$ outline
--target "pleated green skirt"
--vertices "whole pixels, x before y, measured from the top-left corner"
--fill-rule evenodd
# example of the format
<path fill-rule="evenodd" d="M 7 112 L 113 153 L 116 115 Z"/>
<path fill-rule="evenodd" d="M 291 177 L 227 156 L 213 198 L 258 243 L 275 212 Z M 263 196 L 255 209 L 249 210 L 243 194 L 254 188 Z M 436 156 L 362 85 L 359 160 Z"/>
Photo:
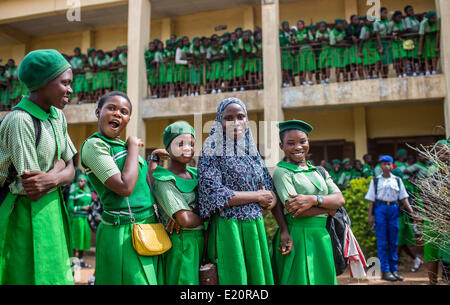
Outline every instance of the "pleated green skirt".
<path fill-rule="evenodd" d="M 137 254 L 132 245 L 132 224 L 120 225 L 119 226 L 105 225 L 102 221 L 98 228 L 96 238 L 96 248 L 95 285 L 155 285 L 163 283 L 163 274 L 160 269 L 160 256 L 142 256 Z M 156 219 L 154 215 L 138 223 L 155 223 Z"/>
<path fill-rule="evenodd" d="M 69 224 L 67 212 L 60 191 L 56 190 L 43 196 L 40 200 L 33 202 L 25 196 L 20 196 L 8 194 L 0 208 L 0 285 L 74 285 L 70 259 L 71 253 Z"/>
<path fill-rule="evenodd" d="M 262 216 L 254 220 L 244 220 L 228 219 L 215 215 L 210 221 L 208 225 L 211 225 L 208 241 L 208 256 L 211 261 L 215 261 L 215 245 L 217 248 L 217 260 L 218 280 L 220 285 L 271 285 L 274 283 L 266 235 Z M 215 241 L 217 235 L 217 242 Z"/>
<path fill-rule="evenodd" d="M 409 245 L 415 245 L 415 237 L 414 233 L 410 219 L 407 214 L 403 213 L 402 212 L 399 218 L 399 229 L 398 242 L 398 246 Z"/>
<path fill-rule="evenodd" d="M 280 231 L 278 230 L 274 237 L 272 245 L 272 263 L 274 274 L 275 283 L 282 285 L 337 285 L 331 238 L 326 228 L 326 222 L 327 218 L 323 217 L 292 218 L 291 214 L 286 216 L 289 232 L 293 242 L 293 247 L 292 252 L 286 255 L 281 255 L 278 249 L 280 242 Z"/>
<path fill-rule="evenodd" d="M 89 250 L 91 243 L 91 231 L 86 217 L 78 216 L 74 216 L 71 220 L 72 243 L 72 248 L 78 250 Z"/>
<path fill-rule="evenodd" d="M 203 230 L 183 230 L 177 234 L 175 233 L 169 236 L 172 242 L 172 248 L 162 255 L 165 285 L 199 285 L 199 271 L 204 245 L 204 239 Z"/>

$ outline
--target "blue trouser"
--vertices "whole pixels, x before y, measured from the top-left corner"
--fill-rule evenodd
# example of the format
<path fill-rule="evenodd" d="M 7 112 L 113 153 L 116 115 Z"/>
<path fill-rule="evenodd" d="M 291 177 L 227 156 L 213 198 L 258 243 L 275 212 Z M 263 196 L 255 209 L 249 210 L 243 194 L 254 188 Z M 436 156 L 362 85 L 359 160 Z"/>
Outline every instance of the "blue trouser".
<path fill-rule="evenodd" d="M 398 219 L 400 214 L 398 205 L 389 205 L 391 206 L 380 204 L 378 200 L 374 208 L 375 233 L 377 242 L 378 259 L 379 257 L 382 272 L 397 272 L 398 258 L 397 250 L 398 242 L 399 223 Z"/>

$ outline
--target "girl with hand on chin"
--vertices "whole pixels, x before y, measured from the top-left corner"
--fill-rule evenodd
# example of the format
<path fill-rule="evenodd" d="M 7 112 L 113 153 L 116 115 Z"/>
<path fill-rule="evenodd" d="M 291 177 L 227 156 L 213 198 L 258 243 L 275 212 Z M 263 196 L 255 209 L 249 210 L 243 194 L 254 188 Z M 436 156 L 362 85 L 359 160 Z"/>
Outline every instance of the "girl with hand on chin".
<path fill-rule="evenodd" d="M 121 92 L 113 91 L 103 96 L 98 102 L 98 106 L 95 112 L 98 119 L 98 131 L 88 138 L 83 144 L 81 150 L 81 163 L 85 169 L 88 176 L 103 205 L 102 221 L 98 228 L 96 238 L 96 253 L 95 284 L 122 285 L 152 285 L 163 283 L 162 278 L 158 278 L 158 266 L 159 256 L 139 256 L 132 246 L 132 222 L 145 224 L 157 222 L 154 207 L 154 199 L 147 181 L 148 165 L 138 152 L 139 146 L 143 145 L 142 141 L 134 136 L 129 136 L 126 143 L 120 139 L 121 133 L 126 127 L 130 119 L 132 111 L 132 105 L 127 95 Z"/>
<path fill-rule="evenodd" d="M 289 232 L 293 242 L 292 252 L 286 255 L 273 249 L 272 256 L 275 284 L 302 285 L 333 285 L 337 284 L 331 239 L 326 228 L 327 215 L 334 215 L 335 211 L 346 203 L 339 189 L 325 170 L 321 171 L 306 160 L 309 149 L 309 134 L 313 127 L 302 121 L 294 120 L 279 123 L 280 133 L 280 147 L 285 153 L 285 160 L 279 162 L 273 176 L 274 184 L 282 204 Z M 281 233 L 277 231 L 273 243 L 274 247 L 279 244 Z"/>

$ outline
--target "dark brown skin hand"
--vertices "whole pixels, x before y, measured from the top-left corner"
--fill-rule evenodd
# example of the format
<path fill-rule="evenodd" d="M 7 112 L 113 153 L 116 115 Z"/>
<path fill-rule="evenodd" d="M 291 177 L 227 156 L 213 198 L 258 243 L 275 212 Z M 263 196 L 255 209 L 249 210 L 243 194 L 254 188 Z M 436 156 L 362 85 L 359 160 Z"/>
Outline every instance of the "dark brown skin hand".
<path fill-rule="evenodd" d="M 38 171 L 28 171 L 26 170 L 22 176 L 22 185 L 29 198 L 33 201 L 37 201 L 45 195 L 47 191 L 58 186 L 58 178 L 55 174 L 51 173 L 47 173 Z"/>
<path fill-rule="evenodd" d="M 283 231 L 285 232 L 281 232 L 280 237 L 280 245 L 278 249 L 281 253 L 282 255 L 286 255 L 290 253 L 291 253 L 293 247 L 293 243 L 288 231 Z"/>
<path fill-rule="evenodd" d="M 177 235 L 180 232 L 181 226 L 177 224 L 174 220 L 170 219 L 169 220 L 166 226 L 165 227 L 166 231 L 170 234 L 173 234 L 173 229 L 175 228 Z"/>
<path fill-rule="evenodd" d="M 292 194 L 288 195 L 292 198 L 285 203 L 286 210 L 294 217 L 296 217 L 302 213 L 302 212 L 307 210 L 314 206 L 316 201 L 316 197 L 311 195 L 290 195 Z"/>

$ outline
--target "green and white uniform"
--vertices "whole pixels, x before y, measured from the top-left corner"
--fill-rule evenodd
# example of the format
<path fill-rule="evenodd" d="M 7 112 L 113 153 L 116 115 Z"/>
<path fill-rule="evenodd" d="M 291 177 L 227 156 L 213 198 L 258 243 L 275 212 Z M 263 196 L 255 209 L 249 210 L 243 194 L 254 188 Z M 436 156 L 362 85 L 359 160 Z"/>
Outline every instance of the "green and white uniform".
<path fill-rule="evenodd" d="M 84 189 L 80 189 L 77 184 L 75 188 L 71 193 L 69 197 L 68 204 L 68 210 L 71 217 L 72 248 L 78 250 L 89 250 L 91 242 L 91 231 L 87 219 L 88 215 L 87 211 L 82 210 L 82 208 L 90 205 L 92 201 L 92 197 L 89 189 L 86 185 Z"/>
<path fill-rule="evenodd" d="M 84 89 L 83 87 L 84 92 L 90 93 L 93 91 L 94 77 L 93 68 L 94 66 L 92 57 L 89 57 L 88 60 L 88 64 L 82 67 L 85 72 L 85 74 Z"/>
<path fill-rule="evenodd" d="M 305 27 L 302 31 L 297 30 L 296 35 L 296 41 L 299 46 L 299 50 L 294 59 L 294 71 L 298 73 L 299 72 L 307 72 L 314 71 L 316 67 L 315 66 L 315 59 L 313 50 L 309 43 L 307 39 L 312 40 L 314 39 Z"/>
<path fill-rule="evenodd" d="M 364 25 L 361 30 L 360 37 L 361 40 L 364 40 L 363 44 L 361 49 L 363 54 L 363 65 L 365 66 L 369 66 L 373 65 L 381 60 L 381 58 L 377 47 L 377 43 L 375 39 L 372 38 L 374 38 L 374 34 L 373 25 L 370 27 Z"/>
<path fill-rule="evenodd" d="M 209 73 L 209 77 L 211 80 L 215 80 L 222 79 L 223 77 L 223 70 L 221 60 L 216 60 L 212 58 L 220 56 L 221 51 L 219 47 L 215 48 L 211 45 L 207 50 L 207 54 L 206 59 L 210 61 L 211 70 Z"/>
<path fill-rule="evenodd" d="M 350 180 L 352 180 L 352 174 L 353 174 L 351 170 L 347 171 L 348 170 L 343 170 L 337 182 L 337 185 L 341 185 L 344 187 L 348 187 Z"/>
<path fill-rule="evenodd" d="M 322 42 L 320 57 L 319 64 L 319 68 L 321 69 L 325 69 L 326 67 L 330 67 L 332 64 L 332 58 L 331 53 L 332 55 L 331 49 L 328 43 L 324 42 Z M 327 28 L 324 33 L 319 30 L 317 31 L 315 39 L 318 42 L 320 38 L 324 37 L 325 38 L 329 39 L 330 37 L 330 30 Z"/>
<path fill-rule="evenodd" d="M 204 245 L 203 224 L 193 229 L 184 228 L 178 233 L 174 232 L 170 237 L 172 244 L 172 248 L 163 255 L 163 265 L 165 285 L 199 285 L 198 271 L 200 266 Z M 158 211 L 164 225 L 166 225 L 169 219 L 175 220 L 174 214 L 182 210 L 197 210 L 198 189 L 197 168 L 187 167 L 187 171 L 192 175 L 192 179 L 182 179 L 163 167 L 158 166 L 152 175 L 156 179 L 153 185 L 154 194 L 157 200 L 159 208 Z"/>
<path fill-rule="evenodd" d="M 298 217 L 294 218 L 283 208 L 290 235 L 293 242 L 292 253 L 283 256 L 278 249 L 280 242 L 280 230 L 276 232 L 272 245 L 272 261 L 275 283 L 285 285 L 337 285 L 336 273 L 335 269 L 331 239 L 326 228 L 327 214 L 323 214 L 312 217 Z M 325 181 L 317 169 L 308 160 L 307 169 L 281 160 L 277 165 L 273 177 L 274 184 L 283 206 L 287 200 L 291 199 L 290 195 L 326 195 L 341 192 L 327 173 Z"/>
<path fill-rule="evenodd" d="M 119 91 L 123 92 L 127 92 L 127 57 L 124 53 L 120 53 L 118 57 L 119 61 L 118 76 L 118 87 Z"/>
<path fill-rule="evenodd" d="M 402 212 L 399 218 L 399 227 L 398 244 L 399 246 L 408 245 L 414 245 L 415 243 L 415 237 L 414 232 L 412 228 L 411 220 L 410 219 L 406 213 Z M 403 162 L 395 161 L 395 165 L 403 172 L 408 166 L 407 162 Z M 402 180 L 404 185 L 407 190 L 406 186 L 410 184 L 408 179 L 403 178 Z"/>
<path fill-rule="evenodd" d="M 202 61 L 203 57 L 200 51 L 200 47 L 196 48 L 192 42 L 191 44 L 189 54 L 191 54 L 192 58 L 196 65 L 192 64 L 190 68 L 190 83 L 193 85 L 199 85 L 203 84 L 203 66 Z M 195 70 L 195 66 L 197 66 L 198 71 Z"/>
<path fill-rule="evenodd" d="M 83 64 L 82 57 L 81 55 L 78 57 L 73 57 L 70 62 L 72 69 L 74 69 L 81 70 L 80 72 L 74 73 L 73 77 L 73 81 L 71 86 L 73 90 L 73 94 L 76 96 L 77 93 L 83 92 L 84 86 L 85 76 L 82 70 L 82 69 L 83 69 Z"/>
<path fill-rule="evenodd" d="M 428 60 L 432 58 L 436 58 L 440 55 L 435 51 L 436 45 L 436 31 L 440 31 L 439 21 L 431 25 L 426 17 L 420 24 L 419 35 L 424 35 L 424 39 L 422 51 L 422 59 Z"/>
<path fill-rule="evenodd" d="M 330 50 L 333 52 L 332 57 L 332 66 L 335 68 L 344 68 L 348 65 L 350 64 L 350 55 L 347 47 L 334 47 L 336 44 L 340 44 L 345 42 L 345 39 L 346 35 L 345 30 L 339 31 L 336 28 L 331 31 L 330 38 L 330 46 L 332 46 L 333 48 Z"/>
<path fill-rule="evenodd" d="M 227 43 L 223 44 L 220 53 L 225 57 L 222 61 L 223 76 L 224 80 L 230 81 L 234 76 L 233 73 L 234 73 L 233 68 L 233 44 L 230 39 Z M 231 65 L 231 70 L 230 68 Z"/>
<path fill-rule="evenodd" d="M 372 177 L 374 176 L 374 172 L 372 168 L 369 164 L 363 164 L 362 169 L 362 173 L 364 177 L 369 178 L 367 177 Z"/>
<path fill-rule="evenodd" d="M 404 30 L 410 30 L 414 32 L 419 33 L 418 32 L 420 28 L 420 23 L 416 18 L 415 16 L 406 16 L 403 20 L 403 26 Z M 404 50 L 407 52 L 407 56 L 408 58 L 419 59 L 417 54 L 418 50 L 418 42 L 419 35 L 416 35 L 412 36 L 408 36 L 407 40 L 408 39 L 413 39 L 415 45 L 413 50 Z"/>
<path fill-rule="evenodd" d="M 148 78 L 148 82 L 151 86 L 155 86 L 158 84 L 158 80 L 156 77 L 157 73 L 156 72 L 156 64 L 152 63 L 155 59 L 156 55 L 156 51 L 152 52 L 150 50 L 146 50 L 144 54 Z"/>
<path fill-rule="evenodd" d="M 374 22 L 373 26 L 374 30 L 375 33 L 379 33 L 381 37 L 381 41 L 384 52 L 381 56 L 382 64 L 384 65 L 388 65 L 393 63 L 392 49 L 390 45 L 390 39 L 388 38 L 382 38 L 385 36 L 389 36 L 392 32 L 392 26 L 393 22 L 389 21 L 386 19 L 383 20 L 379 19 Z"/>
<path fill-rule="evenodd" d="M 8 86 L 0 86 L 0 105 L 4 106 L 9 105 L 10 105 L 9 97 L 10 91 Z M 0 82 L 8 82 L 7 78 L 4 75 L 0 74 Z"/>
<path fill-rule="evenodd" d="M 165 69 L 166 79 L 166 83 L 173 83 L 176 81 L 176 77 L 175 72 L 176 72 L 175 65 L 175 61 L 171 58 L 175 58 L 175 50 L 173 49 L 171 50 L 167 48 L 164 49 L 163 58 L 168 60 L 164 63 Z"/>
<path fill-rule="evenodd" d="M 293 69 L 293 65 L 292 50 L 288 48 L 286 49 L 282 49 L 281 52 L 281 59 L 282 69 L 285 70 L 291 70 Z M 290 31 L 286 32 L 280 29 L 279 34 L 279 39 L 280 47 L 287 47 L 291 46 L 290 37 L 291 34 Z"/>
<path fill-rule="evenodd" d="M 67 130 L 67 123 L 62 111 L 51 106 L 48 113 L 26 98 L 23 98 L 17 106 L 29 112 L 17 111 L 9 113 L 2 122 L 0 129 L 0 185 L 3 185 L 8 174 L 8 169 L 12 163 L 18 173 L 15 181 L 10 184 L 8 194 L 0 207 L 0 284 L 45 285 L 54 284 L 74 284 L 69 259 L 72 255 L 69 218 L 60 187 L 51 190 L 37 201 L 33 202 L 27 197 L 21 183 L 21 177 L 25 170 L 48 172 L 58 160 L 62 159 L 67 162 L 72 159 L 76 151 L 69 137 Z M 36 138 L 34 125 L 31 115 L 40 120 L 41 131 L 39 143 L 36 149 Z"/>
<path fill-rule="evenodd" d="M 350 53 L 350 63 L 353 64 L 362 64 L 364 59 L 359 56 L 359 40 L 358 41 L 355 46 L 353 40 L 351 40 L 351 46 L 348 48 Z M 357 35 L 356 29 L 353 25 L 353 24 L 348 25 L 352 35 L 353 37 L 354 35 L 357 39 L 360 39 L 360 37 L 357 37 L 356 33 Z"/>
<path fill-rule="evenodd" d="M 407 52 L 403 47 L 403 39 L 399 37 L 398 37 L 396 41 L 392 40 L 392 45 L 393 59 L 402 59 L 407 57 Z M 397 23 L 393 21 L 392 24 L 392 31 L 393 33 L 397 32 L 401 32 L 405 30 L 404 27 L 403 22 L 401 22 Z"/>
<path fill-rule="evenodd" d="M 10 89 L 9 98 L 10 100 L 14 100 L 17 98 L 28 94 L 28 91 L 25 86 L 22 82 L 18 80 L 18 73 L 19 69 L 18 65 L 13 67 L 9 67 L 5 72 L 4 76 L 7 78 L 11 78 L 10 85 L 11 91 Z"/>
<path fill-rule="evenodd" d="M 156 223 L 157 221 L 153 205 L 154 199 L 146 180 L 148 166 L 144 159 L 139 156 L 139 172 L 136 184 L 130 196 L 126 197 L 120 196 L 105 186 L 105 181 L 123 170 L 128 152 L 126 143 L 120 140 L 112 140 L 95 133 L 83 143 L 80 155 L 81 163 L 85 169 L 88 176 L 103 205 L 102 221 L 97 229 L 96 242 L 96 263 L 95 278 L 96 284 L 117 285 L 143 285 L 163 283 L 163 278 L 159 278 L 158 269 L 159 256 L 139 256 L 132 246 L 132 227 L 131 216 L 133 216 L 136 223 Z M 132 215 L 128 212 L 130 206 Z"/>
<path fill-rule="evenodd" d="M 108 68 L 107 67 L 110 63 L 111 62 L 111 58 L 107 55 L 106 54 L 102 60 L 100 57 L 96 57 L 94 61 L 97 66 L 100 70 L 97 71 L 94 76 L 93 87 L 94 90 L 100 89 L 111 88 L 112 86 L 112 75 Z"/>

